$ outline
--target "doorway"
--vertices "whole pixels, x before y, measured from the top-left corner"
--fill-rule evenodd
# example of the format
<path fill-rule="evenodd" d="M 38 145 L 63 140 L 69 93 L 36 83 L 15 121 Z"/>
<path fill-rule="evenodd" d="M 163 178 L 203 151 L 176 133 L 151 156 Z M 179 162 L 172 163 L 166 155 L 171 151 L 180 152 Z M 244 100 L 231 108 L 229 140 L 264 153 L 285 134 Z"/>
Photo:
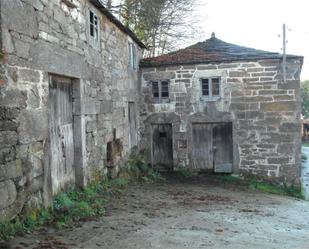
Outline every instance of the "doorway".
<path fill-rule="evenodd" d="M 198 169 L 212 171 L 216 173 L 232 173 L 233 151 L 232 127 L 232 123 L 193 123 L 192 126 L 192 141 L 193 139 L 192 155 L 194 167 Z"/>
<path fill-rule="evenodd" d="M 167 171 L 172 170 L 173 168 L 173 148 L 172 129 L 172 125 L 170 124 L 156 124 L 152 125 L 152 160 L 153 166 L 160 170 Z"/>
<path fill-rule="evenodd" d="M 74 163 L 74 147 L 73 128 L 72 95 L 72 80 L 68 78 L 56 76 L 50 76 L 49 92 L 50 96 L 49 98 L 50 102 L 49 122 L 50 150 L 50 167 L 51 171 L 52 193 L 55 194 L 71 183 L 75 181 L 75 174 L 73 165 Z"/>

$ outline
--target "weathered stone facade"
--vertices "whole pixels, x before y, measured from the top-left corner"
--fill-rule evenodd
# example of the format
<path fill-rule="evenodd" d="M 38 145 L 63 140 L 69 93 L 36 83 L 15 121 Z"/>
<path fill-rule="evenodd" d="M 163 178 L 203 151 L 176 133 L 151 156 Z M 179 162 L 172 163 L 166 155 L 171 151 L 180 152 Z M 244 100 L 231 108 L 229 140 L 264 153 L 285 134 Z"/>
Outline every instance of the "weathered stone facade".
<path fill-rule="evenodd" d="M 282 59 L 240 60 L 212 63 L 179 63 L 164 65 L 169 59 L 169 55 L 142 61 L 142 86 L 143 102 L 141 106 L 141 116 L 144 122 L 145 130 L 142 141 L 142 146 L 147 153 L 149 162 L 153 161 L 153 149 L 148 141 L 153 141 L 152 126 L 156 124 L 171 124 L 173 131 L 173 168 L 181 166 L 196 168 L 194 163 L 193 124 L 217 124 L 232 123 L 232 138 L 233 142 L 231 148 L 233 155 L 232 163 L 233 167 L 232 172 L 238 174 L 253 175 L 274 181 L 299 184 L 301 147 L 300 128 L 300 85 L 299 80 L 302 61 L 301 57 L 289 58 L 287 62 L 287 81 L 283 82 L 282 71 Z M 220 91 L 220 97 L 212 100 L 202 99 L 201 78 L 217 77 L 221 78 Z M 169 99 L 160 104 L 154 101 L 151 82 L 165 80 L 169 81 Z M 148 61 L 159 64 L 157 66 L 150 66 Z M 185 54 L 185 49 L 180 54 Z M 176 55 L 172 52 L 171 57 Z M 225 148 L 227 154 L 229 149 Z"/>
<path fill-rule="evenodd" d="M 141 54 L 141 44 L 133 34 L 115 21 L 97 1 L 74 0 L 72 6 L 68 1 L 56 0 L 10 0 L 1 2 L 1 19 L 3 51 L 1 68 L 0 97 L 0 219 L 10 219 L 23 209 L 44 204 L 49 205 L 52 196 L 68 184 L 76 183 L 81 186 L 88 184 L 98 173 L 107 174 L 107 143 L 116 140 L 122 145 L 116 161 L 111 166 L 117 166 L 127 157 L 134 145 L 129 139 L 128 103 L 138 103 L 138 69 L 129 66 L 129 42 L 136 45 L 138 58 Z M 72 128 L 70 138 L 74 140 L 74 169 L 69 179 L 60 179 L 61 169 L 54 167 L 51 161 L 55 159 L 65 161 L 66 154 L 57 157 L 57 151 L 52 150 L 52 133 L 60 131 L 51 129 L 52 110 L 51 80 L 59 75 L 70 81 L 72 91 L 68 95 L 72 94 Z M 89 42 L 89 9 L 99 17 L 99 47 L 92 47 Z M 68 141 L 62 137 L 62 147 L 66 148 Z"/>

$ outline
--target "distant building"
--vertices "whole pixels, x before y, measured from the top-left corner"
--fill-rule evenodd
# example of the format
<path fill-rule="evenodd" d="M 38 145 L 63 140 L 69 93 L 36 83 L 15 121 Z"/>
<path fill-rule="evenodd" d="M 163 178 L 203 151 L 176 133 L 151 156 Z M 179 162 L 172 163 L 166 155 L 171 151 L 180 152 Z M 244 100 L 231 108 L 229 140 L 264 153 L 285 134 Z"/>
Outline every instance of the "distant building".
<path fill-rule="evenodd" d="M 149 162 L 161 168 L 170 169 L 182 166 L 197 170 L 202 170 L 220 173 L 232 173 L 256 176 L 274 181 L 299 184 L 301 158 L 300 107 L 300 74 L 303 61 L 303 57 L 287 55 L 287 81 L 283 83 L 282 66 L 282 55 L 230 44 L 218 39 L 214 34 L 210 39 L 171 53 L 153 58 L 145 59 L 141 61 L 143 103 L 142 108 L 142 118 L 144 122 L 145 133 L 142 140 L 142 146 L 147 153 Z"/>

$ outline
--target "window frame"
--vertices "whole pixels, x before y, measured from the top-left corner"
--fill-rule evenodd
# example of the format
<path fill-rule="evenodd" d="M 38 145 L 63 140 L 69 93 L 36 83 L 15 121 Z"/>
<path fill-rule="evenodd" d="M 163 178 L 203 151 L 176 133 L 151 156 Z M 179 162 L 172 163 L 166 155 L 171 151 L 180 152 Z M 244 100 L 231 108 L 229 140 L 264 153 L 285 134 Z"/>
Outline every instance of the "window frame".
<path fill-rule="evenodd" d="M 215 101 L 221 98 L 221 77 L 217 76 L 213 76 L 215 77 L 204 77 L 200 78 L 201 97 L 202 100 L 209 101 Z M 218 88 L 219 92 L 218 95 L 213 95 L 213 81 L 214 79 L 218 79 L 219 89 Z M 203 92 L 203 80 L 208 80 L 208 95 L 204 95 Z"/>
<path fill-rule="evenodd" d="M 100 18 L 98 14 L 93 9 L 89 8 L 88 11 L 88 37 L 89 43 L 92 47 L 96 49 L 100 49 L 100 37 L 101 33 L 100 26 Z M 91 15 L 93 15 L 93 21 L 91 21 Z M 93 35 L 91 35 L 92 31 L 91 31 L 93 27 Z M 95 18 L 97 22 L 97 24 L 95 24 Z M 97 34 L 96 36 L 94 35 Z"/>
<path fill-rule="evenodd" d="M 137 68 L 137 49 L 136 45 L 132 42 L 127 43 L 129 44 L 129 62 L 130 68 L 134 69 L 135 71 Z"/>
<path fill-rule="evenodd" d="M 150 82 L 151 86 L 151 93 L 152 99 L 153 99 L 155 103 L 168 103 L 170 100 L 170 80 L 154 80 Z M 168 96 L 164 97 L 162 95 L 163 91 L 162 83 L 167 83 L 167 90 Z M 154 89 L 153 84 L 156 83 L 158 84 L 157 89 L 158 87 L 158 97 L 154 97 Z"/>

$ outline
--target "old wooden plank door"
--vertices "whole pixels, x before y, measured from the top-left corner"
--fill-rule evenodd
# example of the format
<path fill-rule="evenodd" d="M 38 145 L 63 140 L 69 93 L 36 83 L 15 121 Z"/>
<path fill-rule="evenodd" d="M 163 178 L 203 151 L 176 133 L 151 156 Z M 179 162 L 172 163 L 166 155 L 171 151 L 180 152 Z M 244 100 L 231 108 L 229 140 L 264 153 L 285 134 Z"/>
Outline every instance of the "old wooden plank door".
<path fill-rule="evenodd" d="M 129 144 L 130 148 L 132 148 L 137 145 L 137 131 L 136 118 L 136 114 L 135 103 L 133 102 L 129 102 L 128 105 L 128 110 L 129 128 Z"/>
<path fill-rule="evenodd" d="M 212 126 L 211 124 L 201 123 L 196 123 L 192 124 L 192 140 L 193 144 L 192 149 L 192 154 L 194 167 L 202 170 L 213 169 L 213 161 L 212 140 Z"/>
<path fill-rule="evenodd" d="M 75 176 L 73 164 L 74 164 L 74 152 L 73 129 L 72 100 L 72 82 L 70 79 L 56 76 L 51 76 L 50 83 L 50 113 L 49 117 L 50 127 L 50 149 L 51 153 L 50 158 L 52 186 L 54 195 L 56 193 L 70 183 L 74 182 Z"/>
<path fill-rule="evenodd" d="M 173 148 L 172 129 L 172 125 L 170 124 L 156 124 L 152 125 L 152 153 L 153 165 L 158 168 L 164 170 L 171 170 L 173 167 Z"/>
<path fill-rule="evenodd" d="M 214 162 L 214 171 L 217 173 L 232 173 L 233 151 L 232 127 L 232 123 L 219 123 L 213 125 L 213 140 Z"/>

